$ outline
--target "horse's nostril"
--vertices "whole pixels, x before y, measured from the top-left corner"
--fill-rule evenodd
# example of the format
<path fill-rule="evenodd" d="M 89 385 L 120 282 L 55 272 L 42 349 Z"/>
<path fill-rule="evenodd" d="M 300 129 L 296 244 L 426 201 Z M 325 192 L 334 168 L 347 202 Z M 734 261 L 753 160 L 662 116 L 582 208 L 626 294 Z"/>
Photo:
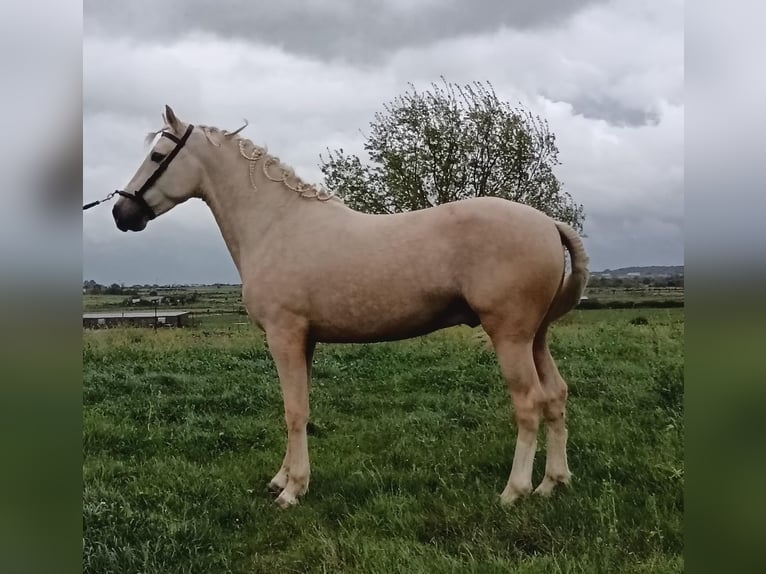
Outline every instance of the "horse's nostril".
<path fill-rule="evenodd" d="M 118 229 L 124 232 L 128 231 L 128 227 L 122 217 L 120 217 L 118 207 L 116 204 L 112 209 L 112 214 L 116 225 Z"/>

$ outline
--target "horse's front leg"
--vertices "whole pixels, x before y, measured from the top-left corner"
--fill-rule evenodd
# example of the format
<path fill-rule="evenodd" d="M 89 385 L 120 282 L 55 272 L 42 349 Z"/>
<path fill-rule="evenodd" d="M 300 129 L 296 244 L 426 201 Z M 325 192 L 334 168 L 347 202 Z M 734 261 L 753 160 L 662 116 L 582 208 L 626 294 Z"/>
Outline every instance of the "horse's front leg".
<path fill-rule="evenodd" d="M 306 427 L 309 416 L 309 372 L 307 360 L 310 354 L 308 350 L 314 346 L 308 343 L 305 331 L 296 329 L 282 329 L 267 330 L 267 339 L 271 354 L 275 362 L 282 390 L 288 438 L 287 451 L 281 468 L 270 484 L 283 489 L 275 501 L 280 507 L 287 508 L 297 503 L 297 499 L 308 490 L 310 471 Z"/>
<path fill-rule="evenodd" d="M 290 453 L 289 440 L 284 458 L 281 466 L 278 472 L 271 480 L 268 485 L 269 488 L 272 492 L 279 493 L 287 487 L 288 479 L 288 469 Z M 316 344 L 314 341 L 306 341 L 305 354 L 307 377 L 307 384 L 310 395 L 311 384 L 312 366 L 313 356 Z"/>

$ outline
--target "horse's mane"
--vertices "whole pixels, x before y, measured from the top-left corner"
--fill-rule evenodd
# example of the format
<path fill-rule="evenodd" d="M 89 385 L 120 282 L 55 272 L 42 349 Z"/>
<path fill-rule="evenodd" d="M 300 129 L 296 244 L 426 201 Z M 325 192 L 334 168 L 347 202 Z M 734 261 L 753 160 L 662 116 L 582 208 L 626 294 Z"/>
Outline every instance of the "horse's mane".
<path fill-rule="evenodd" d="M 325 201 L 329 199 L 343 203 L 342 199 L 322 185 L 308 183 L 298 176 L 293 168 L 280 160 L 277 156 L 270 154 L 267 147 L 258 145 L 248 138 L 242 136 L 238 133 L 247 126 L 247 119 L 244 126 L 233 132 L 216 127 L 202 124 L 195 124 L 202 130 L 210 144 L 218 147 L 222 144 L 216 141 L 216 136 L 226 136 L 227 141 L 235 143 L 239 149 L 244 144 L 260 157 L 264 159 L 268 167 L 276 167 L 283 175 L 281 180 L 268 177 L 273 181 L 281 184 L 291 190 L 303 194 L 307 191 L 311 192 L 318 198 L 324 195 L 321 200 Z M 157 136 L 166 130 L 171 130 L 170 126 L 166 124 L 162 128 L 146 134 L 144 141 L 145 146 L 151 144 Z M 285 181 L 288 177 L 295 181 L 295 187 Z"/>
<path fill-rule="evenodd" d="M 284 163 L 277 157 L 269 153 L 267 147 L 256 144 L 248 138 L 242 136 L 238 133 L 248 124 L 233 132 L 210 125 L 196 124 L 204 133 L 210 144 L 219 147 L 220 143 L 216 142 L 217 137 L 225 136 L 228 141 L 234 143 L 238 147 L 244 144 L 249 147 L 267 162 L 267 166 L 275 168 L 295 182 L 295 185 L 288 184 L 284 177 L 280 182 L 293 192 L 299 189 L 328 194 L 328 199 L 343 202 L 341 198 L 330 192 L 323 186 L 307 183 L 295 173 L 295 169 Z M 147 134 L 144 142 L 148 145 L 158 135 L 171 127 L 166 125 L 159 130 Z"/>

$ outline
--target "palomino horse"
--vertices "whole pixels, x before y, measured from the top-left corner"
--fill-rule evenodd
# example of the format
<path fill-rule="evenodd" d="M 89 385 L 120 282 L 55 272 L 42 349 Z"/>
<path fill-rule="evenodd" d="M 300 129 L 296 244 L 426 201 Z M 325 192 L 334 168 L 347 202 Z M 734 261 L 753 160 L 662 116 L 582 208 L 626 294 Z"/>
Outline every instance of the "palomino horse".
<path fill-rule="evenodd" d="M 553 360 L 545 337 L 550 324 L 576 306 L 588 280 L 588 259 L 579 235 L 570 227 L 530 207 L 498 198 L 473 198 L 403 214 L 375 215 L 354 211 L 329 192 L 306 184 L 276 158 L 235 132 L 184 123 L 166 106 L 161 136 L 121 195 L 112 212 L 119 230 L 142 231 L 150 220 L 192 197 L 202 198 L 211 209 L 242 280 L 243 302 L 251 319 L 264 331 L 281 383 L 287 432 L 286 455 L 269 487 L 278 490 L 277 505 L 286 509 L 308 490 L 310 471 L 306 429 L 308 416 L 312 356 L 317 342 L 353 343 L 401 340 L 459 324 L 482 325 L 493 345 L 513 403 L 518 430 L 512 469 L 500 501 L 507 504 L 532 491 L 532 473 L 540 419 L 547 423 L 547 454 L 545 476 L 535 492 L 545 494 L 571 479 L 566 454 L 565 409 L 568 389 Z M 566 275 L 564 246 L 571 256 L 572 272 Z"/>

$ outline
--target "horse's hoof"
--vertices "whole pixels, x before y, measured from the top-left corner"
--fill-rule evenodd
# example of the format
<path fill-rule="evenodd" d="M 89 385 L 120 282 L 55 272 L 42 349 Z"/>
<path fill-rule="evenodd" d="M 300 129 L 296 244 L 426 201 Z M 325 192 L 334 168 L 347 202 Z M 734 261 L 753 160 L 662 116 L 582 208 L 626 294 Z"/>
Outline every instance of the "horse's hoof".
<path fill-rule="evenodd" d="M 545 476 L 539 486 L 534 490 L 534 494 L 542 496 L 549 496 L 558 485 L 569 486 L 571 478 L 571 473 L 557 477 Z"/>
<path fill-rule="evenodd" d="M 273 480 L 271 480 L 267 485 L 267 487 L 270 493 L 275 494 L 279 494 L 285 488 L 286 484 L 285 485 L 281 485 Z"/>
<path fill-rule="evenodd" d="M 535 495 L 546 497 L 551 495 L 557 484 L 557 482 L 546 476 L 540 484 L 534 491 Z"/>
<path fill-rule="evenodd" d="M 506 493 L 500 495 L 500 504 L 505 507 L 509 507 L 515 504 L 515 502 L 522 496 L 518 494 L 504 494 Z"/>
<path fill-rule="evenodd" d="M 298 499 L 294 496 L 284 491 L 283 490 L 274 502 L 283 510 L 288 509 L 298 504 Z"/>
<path fill-rule="evenodd" d="M 518 499 L 528 495 L 532 490 L 531 485 L 521 488 L 512 488 L 508 487 L 501 493 L 500 497 L 500 501 L 501 505 L 506 506 L 510 506 L 514 504 Z"/>

